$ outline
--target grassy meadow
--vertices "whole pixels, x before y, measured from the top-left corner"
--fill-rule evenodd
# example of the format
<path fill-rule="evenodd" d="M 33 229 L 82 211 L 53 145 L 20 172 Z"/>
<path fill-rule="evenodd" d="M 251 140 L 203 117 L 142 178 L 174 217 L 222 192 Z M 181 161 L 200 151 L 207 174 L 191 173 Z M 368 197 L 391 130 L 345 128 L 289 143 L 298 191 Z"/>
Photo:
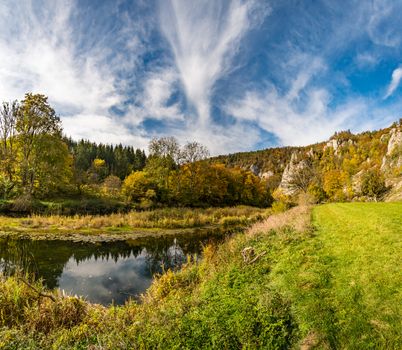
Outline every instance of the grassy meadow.
<path fill-rule="evenodd" d="M 80 299 L 62 296 L 58 291 L 44 291 L 39 281 L 34 287 L 43 293 L 52 293 L 56 302 L 47 297 L 38 297 L 38 293 L 17 278 L 4 278 L 0 284 L 0 349 L 51 349 L 154 349 L 239 349 L 401 349 L 402 309 L 401 243 L 402 203 L 351 203 L 347 204 L 330 204 L 314 207 L 297 207 L 257 223 L 244 233 L 236 235 L 219 245 L 205 247 L 202 261 L 190 262 L 177 272 L 169 271 L 157 278 L 143 297 L 141 303 L 130 302 L 120 307 L 104 307 L 87 303 Z"/>
<path fill-rule="evenodd" d="M 402 345 L 402 271 L 401 267 L 402 237 L 402 203 L 343 203 L 322 205 L 314 208 L 312 215 L 313 232 L 310 238 L 287 245 L 281 249 L 280 256 L 272 271 L 272 283 L 292 300 L 293 311 L 297 318 L 299 327 L 307 342 L 329 348 L 366 349 L 400 349 Z"/>

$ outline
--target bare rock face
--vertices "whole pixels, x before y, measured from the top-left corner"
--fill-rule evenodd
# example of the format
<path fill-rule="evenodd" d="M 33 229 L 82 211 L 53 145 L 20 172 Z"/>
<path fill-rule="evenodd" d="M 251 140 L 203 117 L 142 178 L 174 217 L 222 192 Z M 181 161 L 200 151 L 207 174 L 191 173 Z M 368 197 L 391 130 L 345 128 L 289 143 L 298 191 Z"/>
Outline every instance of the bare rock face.
<path fill-rule="evenodd" d="M 261 173 L 260 172 L 260 177 L 265 180 L 266 180 L 273 176 L 274 174 L 274 172 L 269 170 L 269 171 Z"/>
<path fill-rule="evenodd" d="M 362 189 L 362 180 L 365 173 L 365 170 L 360 170 L 359 172 L 352 176 L 352 187 L 353 193 L 358 194 L 360 194 Z"/>
<path fill-rule="evenodd" d="M 273 176 L 274 176 L 275 173 L 273 171 L 269 170 L 264 172 L 264 171 L 260 169 L 261 168 L 257 165 L 253 164 L 247 169 L 250 171 L 255 175 L 261 178 L 262 179 L 266 180 Z"/>
<path fill-rule="evenodd" d="M 392 128 L 389 134 L 389 139 L 388 143 L 387 152 L 382 162 L 381 170 L 386 171 L 386 170 L 394 168 L 394 169 L 402 167 L 402 131 L 400 127 Z"/>
<path fill-rule="evenodd" d="M 345 140 L 343 141 L 335 139 L 330 139 L 324 147 L 324 150 L 328 148 L 333 148 L 334 150 L 335 155 L 338 155 L 341 148 L 355 144 L 355 143 L 356 142 L 351 139 Z"/>
<path fill-rule="evenodd" d="M 324 149 L 329 148 L 333 148 L 335 152 L 337 151 L 339 144 L 338 145 L 338 140 L 334 139 L 330 140 L 329 140 L 325 146 Z"/>
<path fill-rule="evenodd" d="M 254 164 L 252 164 L 249 169 L 254 175 L 259 176 L 260 170 L 258 166 Z"/>
<path fill-rule="evenodd" d="M 292 153 L 290 161 L 286 166 L 284 171 L 282 175 L 282 179 L 280 184 L 278 188 L 286 195 L 291 196 L 295 195 L 298 191 L 298 187 L 295 187 L 294 182 L 295 177 L 298 173 L 310 165 L 308 163 L 305 159 L 300 160 L 297 153 Z"/>
<path fill-rule="evenodd" d="M 395 149 L 396 151 L 401 145 L 402 147 L 402 130 L 398 128 L 392 128 L 390 132 L 390 138 L 388 142 L 387 155 L 387 156 L 391 156 Z"/>

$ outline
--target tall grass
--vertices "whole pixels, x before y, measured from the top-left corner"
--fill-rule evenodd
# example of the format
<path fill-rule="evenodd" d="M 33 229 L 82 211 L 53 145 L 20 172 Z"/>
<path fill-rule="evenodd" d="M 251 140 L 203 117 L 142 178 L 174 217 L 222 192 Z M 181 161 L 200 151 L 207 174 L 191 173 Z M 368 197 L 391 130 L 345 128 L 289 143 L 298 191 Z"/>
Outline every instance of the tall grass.
<path fill-rule="evenodd" d="M 94 229 L 107 229 L 113 228 L 117 230 L 127 230 L 135 228 L 164 228 L 166 229 L 199 227 L 211 225 L 220 225 L 229 226 L 233 224 L 241 224 L 245 225 L 250 224 L 269 215 L 270 211 L 253 207 L 241 206 L 236 207 L 199 209 L 181 208 L 170 208 L 139 212 L 133 211 L 132 212 L 98 216 L 87 215 L 63 216 L 56 215 L 46 216 L 33 215 L 25 218 L 18 218 L 0 217 L 0 230 L 4 231 L 23 230 L 71 230 Z"/>

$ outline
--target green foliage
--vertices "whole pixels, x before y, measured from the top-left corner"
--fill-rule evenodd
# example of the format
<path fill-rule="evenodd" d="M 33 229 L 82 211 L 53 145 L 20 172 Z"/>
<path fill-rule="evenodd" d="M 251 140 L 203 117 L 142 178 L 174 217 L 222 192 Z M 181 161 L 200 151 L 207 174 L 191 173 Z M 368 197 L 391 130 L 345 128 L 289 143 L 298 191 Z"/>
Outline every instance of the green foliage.
<path fill-rule="evenodd" d="M 377 200 L 381 195 L 385 193 L 387 189 L 386 187 L 384 178 L 381 172 L 377 169 L 370 169 L 362 176 L 361 192 L 364 196 L 368 196 Z"/>
<path fill-rule="evenodd" d="M 316 202 L 354 200 L 360 195 L 356 185 L 355 176 L 372 168 L 381 168 L 387 179 L 400 176 L 400 145 L 396 146 L 391 154 L 387 154 L 387 142 L 391 128 L 354 135 L 349 130 L 335 133 L 328 144 L 321 143 L 305 147 L 286 147 L 207 158 L 210 154 L 204 146 L 196 142 L 188 142 L 182 148 L 174 137 L 165 137 L 152 140 L 149 145 L 149 158 L 143 151 L 130 146 L 97 144 L 84 140 L 77 142 L 62 136 L 60 120 L 44 95 L 27 94 L 21 102 L 3 103 L 0 109 L 0 196 L 4 199 L 16 198 L 23 194 L 39 199 L 67 196 L 78 198 L 110 198 L 119 199 L 122 194 L 137 207 L 144 209 L 160 206 L 215 206 L 245 204 L 263 207 L 272 204 L 272 195 L 279 186 L 283 172 L 293 153 L 298 160 L 287 186 L 293 187 L 296 197 L 299 192 L 309 193 Z M 131 196 L 126 186 L 120 194 L 118 177 L 121 181 L 142 170 L 147 174 L 140 192 Z M 379 198 L 383 189 L 367 189 L 382 185 L 372 183 L 365 186 L 364 196 Z M 296 202 L 295 197 L 287 202 Z M 400 128 L 397 123 L 391 127 Z"/>
<path fill-rule="evenodd" d="M 322 203 L 327 197 L 327 195 L 322 187 L 320 183 L 316 182 L 315 183 L 313 182 L 308 186 L 307 193 L 311 195 L 314 200 L 315 203 Z"/>
<path fill-rule="evenodd" d="M 273 213 L 279 213 L 284 212 L 289 209 L 289 204 L 283 201 L 275 201 L 272 205 L 272 209 Z"/>
<path fill-rule="evenodd" d="M 145 153 L 139 149 L 135 149 L 130 146 L 123 146 L 120 144 L 116 146 L 110 145 L 98 144 L 83 140 L 76 142 L 70 139 L 65 139 L 74 158 L 74 171 L 75 169 L 77 179 L 84 183 L 88 182 L 88 176 L 91 171 L 92 166 L 95 159 L 101 159 L 105 161 L 106 173 L 104 176 L 113 175 L 117 176 L 122 180 L 133 171 L 141 170 L 144 168 L 146 159 Z"/>

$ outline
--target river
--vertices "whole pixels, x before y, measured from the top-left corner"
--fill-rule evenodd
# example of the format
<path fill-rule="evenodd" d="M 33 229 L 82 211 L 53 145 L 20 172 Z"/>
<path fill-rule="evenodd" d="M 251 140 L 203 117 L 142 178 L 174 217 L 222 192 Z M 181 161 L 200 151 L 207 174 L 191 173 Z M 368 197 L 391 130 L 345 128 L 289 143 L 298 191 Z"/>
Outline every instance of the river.
<path fill-rule="evenodd" d="M 145 292 L 150 285 L 156 273 L 160 273 L 165 269 L 177 269 L 186 261 L 188 256 L 199 259 L 203 245 L 222 239 L 222 234 L 202 233 L 187 234 L 183 235 L 154 237 L 125 241 L 98 243 L 80 243 L 68 241 L 48 240 L 36 240 L 4 238 L 0 239 L 0 271 L 7 275 L 11 275 L 18 270 L 41 279 L 47 288 L 59 288 L 69 295 L 78 295 L 93 303 L 108 305 L 112 303 L 117 305 L 124 304 L 130 297 L 139 300 L 140 294 Z"/>

